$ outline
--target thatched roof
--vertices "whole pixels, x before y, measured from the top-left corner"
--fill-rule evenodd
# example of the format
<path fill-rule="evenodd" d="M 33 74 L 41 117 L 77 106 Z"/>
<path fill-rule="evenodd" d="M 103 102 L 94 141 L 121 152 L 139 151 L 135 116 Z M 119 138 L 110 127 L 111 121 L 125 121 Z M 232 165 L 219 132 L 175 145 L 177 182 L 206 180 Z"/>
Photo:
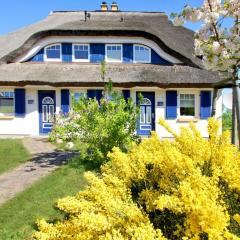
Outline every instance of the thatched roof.
<path fill-rule="evenodd" d="M 0 79 L 1 85 L 18 85 L 22 86 L 29 85 L 41 85 L 64 86 L 102 86 L 103 84 L 100 75 L 100 64 L 85 63 L 81 64 L 75 63 L 29 63 L 20 63 L 4 64 L 0 65 Z M 219 80 L 220 76 L 216 73 L 188 66 L 183 66 L 179 65 L 173 66 L 164 66 L 149 64 L 122 64 L 117 63 L 113 64 L 107 64 L 107 74 L 106 79 L 111 78 L 115 86 L 129 87 L 138 86 L 156 86 L 165 88 L 172 87 L 211 87 Z"/>
<path fill-rule="evenodd" d="M 0 37 L 0 62 L 4 63 L 9 62 L 13 62 L 16 58 L 30 49 L 40 39 L 47 36 L 59 35 L 64 36 L 75 35 L 89 35 L 94 36 L 98 35 L 125 36 L 141 36 L 155 41 L 163 50 L 186 64 L 190 66 L 201 67 L 201 60 L 197 58 L 193 55 L 194 45 L 193 46 L 194 32 L 182 27 L 176 27 L 169 21 L 167 16 L 163 13 L 129 12 L 90 12 L 90 17 L 85 22 L 85 16 L 84 11 L 78 11 L 76 12 L 54 12 L 43 20 L 35 24 L 28 26 L 17 31 Z"/>

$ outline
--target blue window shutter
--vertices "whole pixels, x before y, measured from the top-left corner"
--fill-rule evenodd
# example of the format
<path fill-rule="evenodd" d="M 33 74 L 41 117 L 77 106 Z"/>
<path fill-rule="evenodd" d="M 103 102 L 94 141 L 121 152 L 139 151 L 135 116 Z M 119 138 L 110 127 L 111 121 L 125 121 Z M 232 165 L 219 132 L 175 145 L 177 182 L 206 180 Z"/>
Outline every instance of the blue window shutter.
<path fill-rule="evenodd" d="M 177 117 L 177 91 L 166 91 L 166 119 L 176 119 Z"/>
<path fill-rule="evenodd" d="M 70 43 L 62 43 L 62 61 L 65 62 L 72 62 L 72 44 Z"/>
<path fill-rule="evenodd" d="M 62 89 L 61 92 L 61 110 L 63 114 L 67 114 L 69 112 L 70 106 L 70 91 L 67 89 Z"/>
<path fill-rule="evenodd" d="M 152 49 L 151 52 L 151 63 L 154 64 L 168 65 L 172 64 L 171 63 L 161 57 Z"/>
<path fill-rule="evenodd" d="M 87 90 L 87 97 L 93 99 L 95 96 L 95 90 Z"/>
<path fill-rule="evenodd" d="M 26 109 L 25 104 L 26 106 L 25 100 L 26 96 L 25 98 L 25 89 L 15 89 L 15 116 L 22 117 L 26 116 L 25 115 Z"/>
<path fill-rule="evenodd" d="M 130 98 L 130 90 L 122 90 L 122 92 L 123 96 L 126 101 Z"/>
<path fill-rule="evenodd" d="M 44 49 L 41 49 L 39 52 L 30 59 L 27 61 L 34 62 L 43 62 L 44 60 Z"/>
<path fill-rule="evenodd" d="M 94 44 L 90 44 L 90 62 L 95 63 L 99 63 L 105 60 L 105 44 L 104 44 L 92 43 Z"/>
<path fill-rule="evenodd" d="M 102 92 L 104 91 L 100 90 L 96 90 L 96 97 L 97 101 L 100 101 L 103 96 Z"/>
<path fill-rule="evenodd" d="M 206 119 L 210 117 L 211 117 L 211 91 L 201 91 L 200 98 L 200 118 L 202 119 Z"/>
<path fill-rule="evenodd" d="M 126 63 L 132 63 L 133 61 L 133 44 L 123 44 L 123 62 Z"/>
<path fill-rule="evenodd" d="M 101 101 L 99 100 L 103 97 L 102 90 L 88 90 L 87 93 L 88 98 L 93 98 L 91 99 L 96 98 L 97 101 Z"/>

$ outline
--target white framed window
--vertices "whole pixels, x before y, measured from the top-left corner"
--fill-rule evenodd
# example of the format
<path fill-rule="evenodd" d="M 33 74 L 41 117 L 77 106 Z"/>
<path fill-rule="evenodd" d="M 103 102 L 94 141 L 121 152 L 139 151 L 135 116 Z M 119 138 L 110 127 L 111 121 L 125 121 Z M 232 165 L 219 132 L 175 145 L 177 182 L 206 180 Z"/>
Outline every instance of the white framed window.
<path fill-rule="evenodd" d="M 15 112 L 14 95 L 14 91 L 0 91 L 0 116 L 13 116 Z"/>
<path fill-rule="evenodd" d="M 61 57 L 62 53 L 61 44 L 51 44 L 53 45 L 46 46 L 44 49 L 44 60 L 47 61 L 61 61 Z"/>
<path fill-rule="evenodd" d="M 196 94 L 188 93 L 180 93 L 179 106 L 180 110 L 180 116 L 187 117 L 195 117 L 196 113 Z"/>
<path fill-rule="evenodd" d="M 73 61 L 76 62 L 89 62 L 90 60 L 90 48 L 89 44 L 73 44 Z"/>
<path fill-rule="evenodd" d="M 106 44 L 105 51 L 106 52 L 105 56 L 105 60 L 108 62 L 122 62 L 122 45 L 120 44 Z"/>
<path fill-rule="evenodd" d="M 136 45 L 135 43 L 134 48 L 134 63 L 151 63 L 151 50 L 150 48 L 143 45 Z"/>

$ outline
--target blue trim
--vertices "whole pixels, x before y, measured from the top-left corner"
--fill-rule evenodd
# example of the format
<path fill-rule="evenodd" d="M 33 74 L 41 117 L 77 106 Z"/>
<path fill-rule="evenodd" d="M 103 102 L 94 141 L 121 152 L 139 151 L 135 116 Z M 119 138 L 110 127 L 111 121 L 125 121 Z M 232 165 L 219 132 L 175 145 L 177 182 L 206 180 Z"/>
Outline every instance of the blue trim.
<path fill-rule="evenodd" d="M 154 64 L 167 65 L 171 65 L 173 64 L 164 59 L 160 56 L 152 49 L 151 50 L 151 63 Z"/>
<path fill-rule="evenodd" d="M 123 62 L 126 63 L 133 63 L 133 44 L 123 44 Z"/>
<path fill-rule="evenodd" d="M 62 61 L 65 62 L 72 62 L 72 43 L 62 43 Z"/>
<path fill-rule="evenodd" d="M 211 107 L 212 103 L 211 96 L 211 91 L 201 91 L 200 98 L 200 118 L 203 119 L 209 119 L 207 118 L 211 117 Z"/>
<path fill-rule="evenodd" d="M 44 49 L 41 49 L 40 51 L 27 61 L 31 62 L 43 62 L 44 60 Z"/>
<path fill-rule="evenodd" d="M 176 119 L 177 117 L 177 91 L 166 91 L 166 119 Z"/>
<path fill-rule="evenodd" d="M 94 44 L 90 44 L 90 62 L 95 63 L 99 63 L 105 60 L 105 44 L 97 43 L 92 43 Z"/>
<path fill-rule="evenodd" d="M 99 43 L 90 43 L 90 62 L 93 63 L 99 63 L 105 60 L 105 45 L 107 44 Z M 134 44 L 127 44 L 123 43 L 122 46 L 123 56 L 123 63 L 133 63 L 134 48 Z M 62 47 L 62 62 L 71 62 L 73 61 L 72 57 L 73 53 L 72 43 L 61 43 Z M 151 64 L 167 65 L 171 65 L 173 64 L 164 59 L 160 56 L 152 49 L 150 47 L 151 51 Z M 30 59 L 27 61 L 36 62 L 43 62 L 44 60 L 44 48 L 43 48 L 35 55 Z"/>
<path fill-rule="evenodd" d="M 130 90 L 122 90 L 122 92 L 123 96 L 126 101 L 130 98 Z"/>
<path fill-rule="evenodd" d="M 24 117 L 25 115 L 26 110 L 26 106 L 25 106 L 26 104 L 25 89 L 15 89 L 15 116 L 18 117 Z"/>
<path fill-rule="evenodd" d="M 64 115 L 65 115 L 69 113 L 70 105 L 70 91 L 67 89 L 62 89 L 61 92 L 61 110 Z"/>
<path fill-rule="evenodd" d="M 51 123 L 47 123 L 46 122 L 47 126 L 46 128 L 43 128 L 42 115 L 42 102 L 43 98 L 48 96 L 54 99 L 54 112 L 56 112 L 56 102 L 55 91 L 46 90 L 39 90 L 38 93 L 38 102 L 39 118 L 39 130 L 40 134 L 47 134 L 52 131 L 52 127 L 49 127 L 49 124 Z"/>
<path fill-rule="evenodd" d="M 142 98 L 147 98 L 151 101 L 152 105 L 151 104 L 152 116 L 152 123 L 148 125 L 149 124 L 142 124 L 142 126 L 141 127 L 140 120 L 139 118 L 137 128 L 137 134 L 139 135 L 148 136 L 152 133 L 150 132 L 155 130 L 155 92 L 136 92 L 136 101 L 138 105 L 139 103 L 139 94 L 142 93 L 140 94 L 144 97 Z"/>
<path fill-rule="evenodd" d="M 97 101 L 101 101 L 99 100 L 103 97 L 103 93 L 102 95 L 103 90 L 96 89 L 92 90 L 91 88 L 91 90 L 87 90 L 87 97 L 92 99 L 95 98 L 96 98 Z"/>

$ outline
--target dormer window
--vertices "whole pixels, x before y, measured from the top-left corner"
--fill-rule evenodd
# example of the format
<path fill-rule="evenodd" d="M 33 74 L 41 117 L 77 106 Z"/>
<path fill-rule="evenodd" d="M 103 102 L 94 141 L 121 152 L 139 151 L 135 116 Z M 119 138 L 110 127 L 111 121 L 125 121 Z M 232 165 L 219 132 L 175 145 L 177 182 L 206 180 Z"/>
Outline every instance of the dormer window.
<path fill-rule="evenodd" d="M 134 62 L 137 63 L 150 63 L 151 61 L 151 52 L 150 48 L 142 45 L 134 45 Z"/>
<path fill-rule="evenodd" d="M 53 45 L 47 46 L 45 49 L 45 60 L 48 61 L 61 61 L 61 44 L 55 44 Z"/>
<path fill-rule="evenodd" d="M 109 62 L 122 62 L 122 45 L 120 44 L 107 44 L 106 47 L 106 61 Z"/>
<path fill-rule="evenodd" d="M 73 44 L 73 61 L 78 62 L 85 62 L 90 60 L 89 48 L 89 44 Z"/>

